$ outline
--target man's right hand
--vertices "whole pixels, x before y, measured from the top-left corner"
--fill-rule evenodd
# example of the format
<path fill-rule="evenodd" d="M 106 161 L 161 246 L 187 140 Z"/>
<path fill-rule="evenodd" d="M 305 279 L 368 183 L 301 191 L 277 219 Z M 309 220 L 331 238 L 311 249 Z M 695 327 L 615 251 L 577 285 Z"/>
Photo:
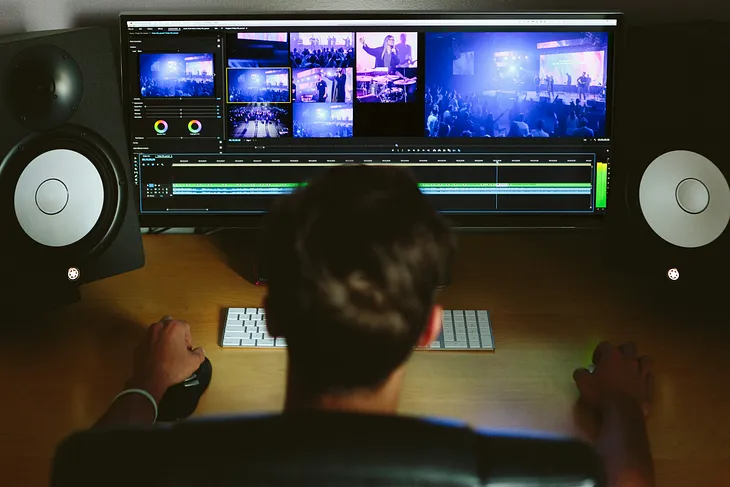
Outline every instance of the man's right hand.
<path fill-rule="evenodd" d="M 648 415 L 650 402 L 652 398 L 654 378 L 652 370 L 652 359 L 647 356 L 639 356 L 636 345 L 629 342 L 617 347 L 607 342 L 602 342 L 596 348 L 593 355 L 593 363 L 595 367 L 592 372 L 585 368 L 577 369 L 574 373 L 574 379 L 580 393 L 581 401 L 600 412 L 611 406 L 617 401 L 621 402 L 628 399 L 640 405 L 645 415 Z"/>

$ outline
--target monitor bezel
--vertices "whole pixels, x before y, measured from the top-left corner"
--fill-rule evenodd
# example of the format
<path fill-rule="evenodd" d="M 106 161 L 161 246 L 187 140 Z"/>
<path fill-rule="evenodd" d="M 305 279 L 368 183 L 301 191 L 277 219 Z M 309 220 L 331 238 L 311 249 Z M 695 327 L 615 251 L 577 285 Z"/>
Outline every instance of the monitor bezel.
<path fill-rule="evenodd" d="M 127 21 L 149 21 L 170 20 L 181 21 L 198 20 L 202 21 L 215 20 L 348 20 L 361 19 L 375 20 L 490 19 L 496 18 L 525 19 L 548 19 L 558 17 L 569 19 L 601 19 L 616 20 L 610 61 L 612 68 L 609 96 L 612 101 L 612 115 L 609 120 L 611 134 L 615 134 L 616 90 L 619 73 L 617 60 L 621 58 L 624 42 L 623 16 L 622 12 L 598 11 L 568 11 L 552 10 L 528 12 L 489 12 L 449 11 L 409 12 L 398 11 L 309 11 L 305 13 L 280 11 L 239 13 L 233 12 L 214 13 L 135 11 L 120 13 L 120 75 L 125 131 L 131 164 L 129 113 L 126 85 L 128 72 L 126 68 L 127 60 L 125 49 L 128 39 L 126 25 Z M 493 230 L 586 229 L 601 229 L 613 205 L 621 204 L 612 197 L 609 189 L 606 211 L 602 214 L 569 215 L 565 214 L 502 214 L 498 213 L 458 214 L 442 213 L 457 228 Z M 265 213 L 228 215 L 196 213 L 182 214 L 153 214 L 138 212 L 141 227 L 173 227 L 256 228 L 261 226 Z M 614 157 L 610 162 L 615 172 L 616 162 Z M 617 140 L 612 135 L 612 145 Z M 140 189 L 135 184 L 135 192 Z M 612 185 L 618 184 L 614 179 Z"/>

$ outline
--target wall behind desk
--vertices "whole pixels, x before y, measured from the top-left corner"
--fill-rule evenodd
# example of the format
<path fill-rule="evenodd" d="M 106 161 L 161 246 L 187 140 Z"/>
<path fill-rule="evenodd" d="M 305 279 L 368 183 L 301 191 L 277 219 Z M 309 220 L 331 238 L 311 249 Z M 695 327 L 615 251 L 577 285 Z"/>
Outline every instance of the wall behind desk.
<path fill-rule="evenodd" d="M 684 0 L 680 1 L 660 0 L 445 0 L 401 0 L 391 1 L 381 0 L 366 2 L 359 0 L 267 0 L 246 1 L 236 0 L 19 0 L 0 0 L 0 34 L 93 25 L 106 25 L 115 29 L 118 13 L 123 10 L 169 10 L 198 12 L 211 11 L 246 11 L 331 10 L 367 9 L 372 10 L 403 10 L 424 11 L 433 10 L 490 11 L 561 10 L 618 10 L 626 13 L 629 19 L 635 22 L 700 19 L 730 20 L 730 3 L 726 0 Z"/>

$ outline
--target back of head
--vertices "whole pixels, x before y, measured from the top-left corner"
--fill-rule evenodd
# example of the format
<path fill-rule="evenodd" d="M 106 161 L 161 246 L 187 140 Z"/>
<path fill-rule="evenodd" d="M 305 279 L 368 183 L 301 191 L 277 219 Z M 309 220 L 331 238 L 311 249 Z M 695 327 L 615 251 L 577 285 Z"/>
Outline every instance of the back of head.
<path fill-rule="evenodd" d="M 362 166 L 340 166 L 329 171 L 292 195 L 281 198 L 269 214 L 265 234 L 266 263 L 268 272 L 267 318 L 272 327 L 287 338 L 290 366 L 311 390 L 322 393 L 377 387 L 408 358 L 429 319 L 437 287 L 441 283 L 453 250 L 451 231 L 426 200 L 409 174 L 397 168 Z"/>

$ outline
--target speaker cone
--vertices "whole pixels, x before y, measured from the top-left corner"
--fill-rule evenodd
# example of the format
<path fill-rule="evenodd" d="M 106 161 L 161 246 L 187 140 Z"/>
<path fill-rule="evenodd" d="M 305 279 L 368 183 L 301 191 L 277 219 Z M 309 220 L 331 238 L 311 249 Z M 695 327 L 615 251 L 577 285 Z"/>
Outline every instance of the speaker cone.
<path fill-rule="evenodd" d="M 721 170 L 708 159 L 701 155 L 690 151 L 678 150 L 663 154 L 654 160 L 647 168 L 642 177 L 639 188 L 639 202 L 641 210 L 648 224 L 655 233 L 664 240 L 679 247 L 694 248 L 705 246 L 711 243 L 723 234 L 730 221 L 730 188 Z"/>

